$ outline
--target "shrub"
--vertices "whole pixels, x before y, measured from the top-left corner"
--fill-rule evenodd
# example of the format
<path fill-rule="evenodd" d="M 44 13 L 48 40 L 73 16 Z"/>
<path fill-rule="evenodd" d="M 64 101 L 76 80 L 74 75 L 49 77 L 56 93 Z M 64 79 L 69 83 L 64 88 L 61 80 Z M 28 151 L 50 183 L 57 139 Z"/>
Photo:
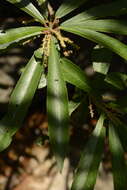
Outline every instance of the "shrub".
<path fill-rule="evenodd" d="M 40 38 L 41 46 L 34 52 L 11 95 L 7 113 L 0 122 L 0 151 L 2 151 L 10 145 L 13 136 L 21 126 L 38 85 L 42 88 L 47 85 L 47 106 L 48 122 L 49 138 L 57 163 L 59 170 L 62 170 L 63 162 L 67 152 L 69 139 L 69 117 L 84 100 L 89 106 L 91 117 L 94 117 L 93 104 L 95 108 L 99 119 L 98 120 L 95 128 L 90 136 L 82 154 L 74 178 L 71 190 L 92 190 L 95 184 L 99 165 L 101 161 L 104 148 L 104 141 L 107 136 L 112 157 L 112 168 L 115 190 L 127 190 L 127 185 L 126 181 L 127 177 L 127 170 L 124 155 L 127 143 L 127 126 L 123 119 L 126 114 L 126 98 L 105 101 L 104 94 L 104 90 L 113 91 L 124 91 L 126 87 L 127 76 L 124 72 L 109 72 L 111 51 L 127 60 L 127 46 L 115 37 L 111 37 L 108 33 L 123 35 L 127 35 L 127 22 L 123 18 L 119 19 L 118 15 L 125 15 L 127 12 L 127 0 L 115 1 L 93 7 L 92 6 L 87 10 L 81 12 L 76 15 L 75 10 L 85 4 L 87 0 L 78 1 L 72 0 L 64 1 L 55 14 L 50 3 L 44 0 L 36 0 L 41 9 L 36 8 L 33 3 L 28 0 L 6 0 L 15 5 L 35 19 L 33 24 L 0 32 L 0 46 L 1 52 L 8 50 L 11 47 L 28 40 L 34 37 Z M 73 51 L 67 47 L 77 48 L 77 45 L 70 39 L 64 36 L 62 31 L 68 32 L 95 42 L 95 46 L 93 50 L 93 69 L 102 76 L 99 81 L 90 79 L 77 65 L 67 58 Z M 66 83 L 69 83 L 77 87 L 77 91 L 81 91 L 82 95 L 69 101 Z M 39 23 L 34 25 L 35 22 Z"/>

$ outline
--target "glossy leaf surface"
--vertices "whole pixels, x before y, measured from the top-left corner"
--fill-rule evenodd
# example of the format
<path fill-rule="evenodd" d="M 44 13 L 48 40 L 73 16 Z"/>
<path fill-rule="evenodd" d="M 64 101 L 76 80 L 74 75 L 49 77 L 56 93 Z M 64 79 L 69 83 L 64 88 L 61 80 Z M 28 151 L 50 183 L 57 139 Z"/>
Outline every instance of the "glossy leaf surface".
<path fill-rule="evenodd" d="M 49 133 L 50 141 L 52 145 L 53 150 L 56 157 L 57 163 L 60 170 L 62 169 L 64 159 L 67 152 L 68 142 L 69 138 L 68 119 L 69 121 L 68 101 L 66 85 L 64 81 L 62 72 L 60 64 L 59 55 L 56 48 L 54 41 L 54 37 L 51 41 L 50 48 L 50 53 L 48 63 L 48 68 L 47 87 L 47 105 L 48 119 Z"/>
<path fill-rule="evenodd" d="M 114 189 L 116 190 L 127 189 L 127 185 L 126 181 L 127 177 L 127 167 L 125 163 L 124 154 L 124 152 L 119 138 L 117 134 L 113 125 L 111 123 L 109 126 L 109 140 L 110 150 L 112 154 L 112 167 L 114 183 Z"/>
<path fill-rule="evenodd" d="M 77 8 L 81 5 L 85 3 L 87 0 L 83 0 L 79 1 L 75 0 L 65 0 L 62 4 L 58 9 L 56 13 L 56 17 L 59 18 L 60 18 L 68 14 Z"/>
<path fill-rule="evenodd" d="M 113 33 L 123 35 L 127 35 L 127 22 L 122 20 L 108 19 L 104 19 L 106 20 L 90 20 L 83 23 L 82 22 L 82 26 L 80 23 L 80 27 L 84 28 L 85 29 L 89 29 L 102 32 Z"/>
<path fill-rule="evenodd" d="M 94 19 L 101 18 L 109 16 L 115 16 L 125 14 L 127 13 L 127 1 L 125 0 L 121 0 L 123 1 L 117 1 L 107 4 L 100 5 L 95 7 L 90 8 L 90 9 L 83 12 L 75 16 L 68 20 L 67 20 L 63 23 L 61 24 L 64 26 L 71 26 L 73 25 L 74 26 L 83 24 L 82 25 L 86 24 L 85 23 L 85 21 Z"/>
<path fill-rule="evenodd" d="M 40 23 L 44 23 L 44 19 L 42 15 L 41 14 L 32 3 L 28 0 L 5 0 L 7 1 L 13 4 L 14 4 L 19 8 L 31 16 L 36 20 L 40 22 Z"/>
<path fill-rule="evenodd" d="M 0 151 L 1 151 L 8 147 L 9 144 L 11 143 L 12 137 L 21 126 L 28 109 L 34 95 L 35 91 L 38 86 L 39 81 L 41 76 L 42 69 L 41 60 L 39 60 L 35 59 L 34 54 L 26 66 L 24 71 L 21 76 L 18 82 L 11 95 L 7 113 L 4 117 L 0 122 Z"/>
<path fill-rule="evenodd" d="M 109 36 L 92 30 L 86 29 L 84 29 L 80 27 L 61 27 L 61 29 L 62 29 L 69 32 L 76 34 L 80 36 L 88 39 L 92 41 L 100 44 L 107 48 L 108 48 L 114 52 L 119 55 L 123 58 L 127 60 L 127 46 L 118 40 L 114 38 Z"/>
<path fill-rule="evenodd" d="M 78 168 L 75 174 L 74 179 L 71 190 L 93 190 L 95 184 L 99 166 L 102 157 L 104 141 L 105 132 L 105 128 L 103 127 L 104 119 L 104 115 L 101 115 L 97 123 L 96 127 L 93 132 L 87 143 L 83 152 L 81 155 L 81 158 L 79 162 Z"/>
<path fill-rule="evenodd" d="M 86 92 L 91 92 L 92 88 L 91 90 L 91 86 L 90 82 L 88 78 L 85 74 L 77 65 L 73 64 L 70 60 L 66 58 L 62 58 L 61 60 L 62 64 L 61 64 L 64 77 L 64 80 L 70 83 L 83 90 Z"/>
<path fill-rule="evenodd" d="M 19 28 L 10 29 L 4 32 L 0 33 L 0 50 L 5 49 L 11 45 L 11 44 L 20 42 L 22 40 L 30 38 L 34 36 L 40 35 L 42 32 L 43 31 L 46 29 L 42 27 L 21 27 Z"/>

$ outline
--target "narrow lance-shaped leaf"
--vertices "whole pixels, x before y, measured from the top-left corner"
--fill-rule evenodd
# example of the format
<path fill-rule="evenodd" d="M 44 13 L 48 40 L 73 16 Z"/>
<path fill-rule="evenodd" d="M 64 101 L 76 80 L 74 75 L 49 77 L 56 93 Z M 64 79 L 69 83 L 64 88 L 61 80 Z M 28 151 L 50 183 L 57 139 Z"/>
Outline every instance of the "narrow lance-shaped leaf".
<path fill-rule="evenodd" d="M 92 30 L 80 28 L 81 27 L 59 27 L 62 29 L 69 32 L 76 34 L 80 36 L 88 39 L 92 41 L 100 44 L 111 50 L 122 57 L 123 58 L 127 60 L 127 45 L 124 44 L 118 40 L 114 38 L 109 36 Z"/>
<path fill-rule="evenodd" d="M 122 20 L 112 19 L 106 19 L 102 20 L 89 20 L 84 22 L 84 25 L 83 23 L 81 24 L 82 23 L 79 24 L 81 28 L 94 30 L 96 31 L 105 32 L 118 34 L 123 35 L 127 35 L 127 22 Z"/>
<path fill-rule="evenodd" d="M 42 70 L 41 60 L 40 59 L 36 59 L 34 55 L 33 55 L 26 67 L 19 80 L 11 95 L 7 113 L 4 117 L 0 122 L 0 151 L 1 151 L 8 147 L 9 144 L 11 143 L 12 137 L 21 126 L 29 106 L 31 102 L 40 79 Z"/>
<path fill-rule="evenodd" d="M 39 6 L 40 6 L 41 12 L 43 16 L 47 21 L 48 17 L 48 0 L 35 0 L 37 1 Z"/>
<path fill-rule="evenodd" d="M 66 58 L 62 58 L 61 60 L 62 64 L 61 65 L 63 73 L 64 79 L 66 81 L 87 93 L 95 100 L 93 101 L 101 101 L 101 97 L 99 93 L 92 85 L 90 80 L 82 70 L 77 65 L 73 64 L 70 60 Z"/>
<path fill-rule="evenodd" d="M 83 0 L 79 1 L 75 0 L 65 0 L 62 4 L 58 9 L 55 16 L 58 18 L 60 18 L 68 14 L 83 4 L 87 1 L 89 0 Z"/>
<path fill-rule="evenodd" d="M 81 158 L 79 162 L 78 168 L 75 174 L 74 179 L 71 190 L 93 190 L 95 184 L 99 166 L 102 156 L 104 143 L 105 129 L 103 126 L 105 116 L 102 114 L 99 119 L 97 123 L 96 127 L 93 132 L 93 133 L 88 141 L 84 150 L 82 154 L 81 153 Z"/>
<path fill-rule="evenodd" d="M 110 122 L 109 129 L 109 140 L 110 150 L 112 154 L 112 167 L 114 183 L 114 190 L 122 190 L 127 189 L 127 167 L 125 163 L 124 152 L 119 138 L 115 130 L 113 125 Z M 122 128 L 121 129 L 122 131 Z"/>
<path fill-rule="evenodd" d="M 61 60 L 62 64 L 61 65 L 63 73 L 64 79 L 66 81 L 85 91 L 86 92 L 90 93 L 92 90 L 91 84 L 89 79 L 85 74 L 77 65 L 73 64 L 70 60 L 66 58 L 62 58 Z"/>
<path fill-rule="evenodd" d="M 125 0 L 121 0 L 123 1 L 118 1 L 106 4 L 105 4 L 98 6 L 90 8 L 90 9 L 83 12 L 62 23 L 62 26 L 70 26 L 71 28 L 72 24 L 74 26 L 84 24 L 85 26 L 85 22 L 88 20 L 97 19 L 97 18 L 101 18 L 109 16 L 115 16 L 125 14 L 127 13 L 127 1 Z"/>
<path fill-rule="evenodd" d="M 5 0 L 11 3 L 16 5 L 16 6 L 22 10 L 27 13 L 35 19 L 41 23 L 44 23 L 44 18 L 41 14 L 32 3 L 28 0 Z"/>
<path fill-rule="evenodd" d="M 18 28 L 10 29 L 4 32 L 1 32 L 0 35 L 0 50 L 5 49 L 11 45 L 11 44 L 20 42 L 22 40 L 28 39 L 34 36 L 36 36 L 42 34 L 42 30 L 43 31 L 46 29 L 42 27 L 36 27 L 32 26 L 34 27 L 22 27 Z"/>
<path fill-rule="evenodd" d="M 54 153 L 56 157 L 57 163 L 60 170 L 62 169 L 64 159 L 66 155 L 68 145 L 69 135 L 68 122 L 69 118 L 68 107 L 68 102 L 67 91 L 65 83 L 63 78 L 62 71 L 60 65 L 59 55 L 56 48 L 54 41 L 56 41 L 53 39 L 55 38 L 51 39 L 49 60 L 48 61 L 48 68 L 47 87 L 47 106 L 48 118 L 49 134 L 50 140 Z"/>

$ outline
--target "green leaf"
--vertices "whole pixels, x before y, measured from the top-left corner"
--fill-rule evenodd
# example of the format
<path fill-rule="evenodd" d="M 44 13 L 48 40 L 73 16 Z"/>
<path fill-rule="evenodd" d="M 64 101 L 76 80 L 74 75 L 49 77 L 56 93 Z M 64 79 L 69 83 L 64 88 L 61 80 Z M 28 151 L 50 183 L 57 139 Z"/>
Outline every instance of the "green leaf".
<path fill-rule="evenodd" d="M 81 100 L 77 101 L 72 100 L 70 101 L 69 102 L 69 106 L 68 104 L 69 108 L 69 115 L 70 115 L 78 108 L 81 103 Z"/>
<path fill-rule="evenodd" d="M 100 92 L 98 92 L 95 87 L 94 88 L 90 80 L 85 74 L 77 65 L 73 64 L 70 60 L 66 58 L 62 58 L 61 60 L 62 64 L 61 65 L 64 78 L 65 81 L 71 84 L 84 91 L 85 92 L 87 92 L 91 98 L 95 101 L 96 101 L 97 104 L 102 105 L 100 104 L 101 98 Z"/>
<path fill-rule="evenodd" d="M 93 20 L 85 21 L 83 25 L 83 23 L 78 24 L 80 23 L 77 24 L 80 25 L 81 28 L 93 30 L 103 32 L 113 33 L 123 35 L 127 35 L 127 22 L 122 20 L 108 19 L 104 19 L 106 20 Z"/>
<path fill-rule="evenodd" d="M 5 0 L 7 1 L 13 4 L 14 4 L 19 8 L 28 14 L 41 23 L 44 23 L 44 18 L 41 14 L 32 3 L 28 0 Z"/>
<path fill-rule="evenodd" d="M 65 0 L 62 4 L 58 9 L 55 16 L 58 18 L 62 18 L 64 16 L 68 14 L 83 4 L 88 0 L 83 0 L 79 1 L 75 0 Z"/>
<path fill-rule="evenodd" d="M 68 124 L 69 116 L 68 105 L 68 101 L 66 85 L 63 78 L 62 71 L 60 65 L 59 55 L 56 48 L 54 39 L 55 38 L 51 39 L 49 60 L 48 61 L 48 68 L 47 87 L 47 109 L 48 117 L 49 135 L 51 144 L 57 161 L 58 167 L 60 171 L 62 170 L 63 162 L 67 152 L 68 147 L 69 133 Z"/>
<path fill-rule="evenodd" d="M 35 59 L 34 54 L 26 66 L 26 67 L 14 89 L 11 95 L 7 113 L 4 117 L 0 122 L 0 151 L 1 151 L 8 147 L 9 144 L 11 143 L 12 137 L 17 131 L 21 126 L 26 114 L 33 97 L 36 89 L 38 85 L 41 76 L 42 68 L 42 67 L 40 59 L 39 60 Z"/>
<path fill-rule="evenodd" d="M 127 1 L 125 0 L 121 0 L 123 1 L 118 1 L 106 4 L 101 5 L 94 7 L 90 8 L 90 9 L 83 12 L 62 23 L 62 26 L 68 26 L 72 27 L 70 26 L 74 25 L 72 26 L 81 25 L 85 24 L 86 21 L 89 20 L 105 17 L 110 16 L 115 16 L 125 14 L 127 13 Z"/>
<path fill-rule="evenodd" d="M 96 46 L 95 46 L 92 52 L 92 56 L 91 58 L 93 63 L 93 67 L 94 71 L 105 75 L 107 74 L 110 66 L 110 64 L 112 57 L 112 52 L 105 48 L 101 47 L 98 45 Z"/>
<path fill-rule="evenodd" d="M 127 153 L 127 134 L 126 136 L 127 132 L 127 127 L 126 123 L 120 122 L 122 123 L 118 123 L 114 122 L 114 125 L 118 134 L 122 145 L 124 149 L 124 151 L 126 151 Z"/>
<path fill-rule="evenodd" d="M 94 42 L 98 43 L 111 50 L 122 57 L 123 58 L 127 60 L 127 45 L 124 44 L 118 40 L 114 38 L 98 32 L 87 29 L 85 29 L 78 27 L 59 27 L 63 30 L 76 34 L 80 36 L 88 39 Z"/>
<path fill-rule="evenodd" d="M 47 81 L 45 71 L 44 65 L 42 65 L 43 70 L 42 68 L 42 74 L 39 82 L 38 89 L 41 89 L 47 86 Z M 34 54 L 37 59 L 42 59 L 43 57 L 43 48 L 42 47 L 40 48 L 37 50 L 36 50 Z"/>
<path fill-rule="evenodd" d="M 121 144 L 120 140 L 115 130 L 113 125 L 110 122 L 109 129 L 109 140 L 110 150 L 112 154 L 112 167 L 113 173 L 114 185 L 114 189 L 117 190 L 127 189 L 127 185 L 126 181 L 127 177 L 127 168 L 125 162 L 124 155 L 124 151 Z"/>
<path fill-rule="evenodd" d="M 46 29 L 42 27 L 36 27 L 32 26 L 34 27 L 30 26 L 32 27 L 22 27 L 18 28 L 10 29 L 4 32 L 0 33 L 0 50 L 5 49 L 11 45 L 11 44 L 21 42 L 19 41 L 26 39 L 27 41 L 27 39 L 32 37 L 35 36 L 42 34 L 42 30 L 43 31 Z"/>
<path fill-rule="evenodd" d="M 46 74 L 45 76 L 44 70 L 43 70 L 40 81 L 38 87 L 38 89 L 41 89 L 47 86 L 47 81 Z"/>
<path fill-rule="evenodd" d="M 110 84 L 116 88 L 120 90 L 124 90 L 127 86 L 127 74 L 122 73 L 118 72 L 112 72 L 110 73 L 106 76 L 105 81 Z"/>
<path fill-rule="evenodd" d="M 70 61 L 70 60 L 66 58 L 62 58 L 61 60 L 62 64 L 61 65 L 63 73 L 64 79 L 66 81 L 74 85 L 80 89 L 85 91 L 86 92 L 90 93 L 92 90 L 90 81 L 83 71 L 77 66 Z"/>
<path fill-rule="evenodd" d="M 82 154 L 81 153 L 81 158 L 79 162 L 78 168 L 75 174 L 74 179 L 71 190 L 93 190 L 95 184 L 98 171 L 98 169 L 102 156 L 103 148 L 104 144 L 105 128 L 103 127 L 104 119 L 105 119 L 104 115 L 101 115 L 97 123 L 96 127 L 93 132 L 93 133 L 90 138 L 86 145 L 86 146 Z"/>

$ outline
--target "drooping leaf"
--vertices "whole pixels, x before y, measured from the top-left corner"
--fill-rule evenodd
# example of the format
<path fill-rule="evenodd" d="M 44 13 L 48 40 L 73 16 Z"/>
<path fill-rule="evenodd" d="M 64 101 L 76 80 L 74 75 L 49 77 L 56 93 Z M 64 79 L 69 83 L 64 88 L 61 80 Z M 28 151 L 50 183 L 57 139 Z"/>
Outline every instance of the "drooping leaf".
<path fill-rule="evenodd" d="M 60 64 L 59 55 L 56 48 L 54 40 L 55 39 L 51 39 L 49 60 L 48 61 L 48 68 L 47 87 L 47 109 L 48 117 L 49 135 L 51 144 L 57 161 L 58 167 L 61 171 L 63 164 L 63 162 L 67 152 L 69 136 L 68 122 L 69 118 L 68 105 L 68 101 L 66 85 L 64 81 L 62 72 Z"/>
<path fill-rule="evenodd" d="M 41 14 L 32 3 L 28 0 L 5 0 L 11 3 L 16 5 L 16 6 L 22 10 L 27 13 L 35 19 L 41 23 L 44 23 L 44 18 Z"/>
<path fill-rule="evenodd" d="M 34 27 L 22 27 L 18 28 L 10 29 L 4 32 L 1 32 L 0 35 L 0 50 L 5 49 L 11 45 L 11 44 L 20 42 L 22 40 L 30 38 L 34 36 L 40 35 L 42 32 L 43 31 L 46 29 L 42 27 L 38 27 L 34 26 L 36 27 L 32 26 Z"/>
<path fill-rule="evenodd" d="M 70 61 L 70 60 L 66 58 L 62 58 L 61 60 L 62 64 L 61 65 L 63 73 L 63 74 L 65 81 L 66 81 L 85 91 L 86 92 L 91 92 L 92 88 L 91 87 L 90 81 L 83 71 L 77 66 Z"/>
<path fill-rule="evenodd" d="M 55 16 L 58 18 L 62 18 L 64 16 L 68 14 L 83 4 L 88 0 L 83 0 L 79 1 L 75 0 L 65 0 L 62 4 L 58 9 Z"/>
<path fill-rule="evenodd" d="M 103 114 L 102 114 L 99 119 L 97 123 L 96 127 L 93 132 L 85 147 L 85 148 L 81 156 L 77 170 L 75 174 L 74 179 L 71 190 L 93 190 L 95 184 L 98 171 L 98 168 L 102 157 L 103 147 L 104 143 L 105 129 L 103 126 L 104 120 L 105 118 Z"/>
<path fill-rule="evenodd" d="M 123 1 L 116 1 L 111 3 L 105 4 L 98 6 L 90 8 L 90 9 L 83 12 L 62 23 L 62 26 L 70 26 L 70 28 L 73 24 L 73 26 L 80 25 L 85 25 L 85 21 L 99 18 L 110 16 L 115 16 L 125 14 L 127 13 L 127 1 L 125 0 L 121 0 Z"/>
<path fill-rule="evenodd" d="M 11 142 L 12 138 L 12 137 L 21 126 L 28 109 L 29 106 L 31 102 L 40 79 L 42 70 L 41 60 L 40 59 L 36 59 L 33 55 L 26 67 L 19 80 L 11 95 L 7 113 L 4 117 L 0 122 L 0 151 L 1 151 L 8 147 Z"/>
<path fill-rule="evenodd" d="M 95 46 L 92 52 L 92 56 L 91 57 L 93 63 L 93 67 L 94 71 L 95 71 L 102 74 L 106 75 L 109 69 L 111 60 L 112 58 L 112 52 L 105 48 L 101 47 L 98 45 L 96 46 Z"/>
<path fill-rule="evenodd" d="M 115 130 L 114 126 L 110 123 L 109 128 L 109 140 L 110 150 L 112 154 L 112 167 L 114 183 L 114 189 L 117 190 L 127 189 L 127 181 L 126 183 L 127 175 L 127 167 L 125 163 L 124 152 L 124 151 L 121 144 L 120 140 Z"/>
<path fill-rule="evenodd" d="M 122 57 L 122 58 L 127 59 L 127 45 L 126 45 L 118 40 L 105 34 L 94 31 L 93 30 L 85 29 L 78 27 L 59 27 L 63 30 L 76 34 L 80 36 L 88 39 L 92 41 L 100 44 L 114 52 Z"/>
<path fill-rule="evenodd" d="M 90 20 L 86 21 L 83 23 L 78 23 L 78 26 L 79 24 L 81 28 L 93 30 L 102 32 L 113 33 L 123 35 L 127 35 L 127 22 L 125 20 L 109 19 L 106 19 L 102 20 Z"/>

